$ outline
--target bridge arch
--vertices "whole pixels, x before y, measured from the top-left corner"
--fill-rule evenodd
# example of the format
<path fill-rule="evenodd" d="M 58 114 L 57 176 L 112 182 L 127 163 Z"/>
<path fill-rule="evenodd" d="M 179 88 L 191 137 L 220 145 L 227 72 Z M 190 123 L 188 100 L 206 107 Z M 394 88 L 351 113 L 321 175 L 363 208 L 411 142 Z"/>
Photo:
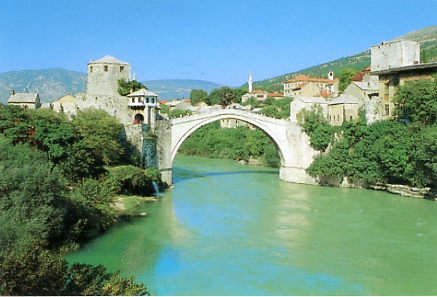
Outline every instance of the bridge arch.
<path fill-rule="evenodd" d="M 161 121 L 158 123 L 157 136 L 158 168 L 161 172 L 163 181 L 172 185 L 172 174 L 173 162 L 177 152 L 181 145 L 186 139 L 190 135 L 199 128 L 213 122 L 224 119 L 233 119 L 246 122 L 262 130 L 272 141 L 276 147 L 281 161 L 281 166 L 279 172 L 279 178 L 285 181 L 312 184 L 316 184 L 316 181 L 306 173 L 305 169 L 311 164 L 318 152 L 311 148 L 309 138 L 301 129 L 296 121 L 280 119 L 274 119 L 247 111 L 228 109 L 216 109 L 204 113 Z"/>
<path fill-rule="evenodd" d="M 185 140 L 195 131 L 201 127 L 211 123 L 217 121 L 224 119 L 233 119 L 245 122 L 250 124 L 260 129 L 271 139 L 273 143 L 276 147 L 281 161 L 281 165 L 285 164 L 285 154 L 286 150 L 281 139 L 284 135 L 278 135 L 277 130 L 275 134 L 274 128 L 256 118 L 253 118 L 246 115 L 241 115 L 230 113 L 225 112 L 221 114 L 212 115 L 208 117 L 205 117 L 196 121 L 191 125 L 187 125 L 188 127 L 177 136 L 174 140 L 172 144 L 171 157 L 171 164 L 173 164 L 174 159 L 180 147 Z M 277 121 L 286 121 L 284 120 L 277 120 L 271 119 Z"/>

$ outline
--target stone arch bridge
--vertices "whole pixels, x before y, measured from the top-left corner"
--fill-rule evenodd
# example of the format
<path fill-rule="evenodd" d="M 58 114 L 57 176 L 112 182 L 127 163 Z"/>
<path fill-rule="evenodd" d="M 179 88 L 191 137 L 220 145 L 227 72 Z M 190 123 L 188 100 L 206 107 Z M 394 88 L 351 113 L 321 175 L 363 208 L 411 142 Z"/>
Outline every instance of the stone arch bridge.
<path fill-rule="evenodd" d="M 172 184 L 172 165 L 177 152 L 184 140 L 197 129 L 212 122 L 224 119 L 234 119 L 246 122 L 262 130 L 272 139 L 278 150 L 281 162 L 281 166 L 279 176 L 281 180 L 298 183 L 315 184 L 314 180 L 304 171 L 311 163 L 317 152 L 312 149 L 309 144 L 309 138 L 300 128 L 297 122 L 283 119 L 274 119 L 266 116 L 255 114 L 251 112 L 233 109 L 219 109 L 200 114 L 167 120 L 156 120 L 156 126 L 157 142 L 156 146 L 158 161 L 158 167 L 161 171 L 163 180 L 169 184 Z"/>

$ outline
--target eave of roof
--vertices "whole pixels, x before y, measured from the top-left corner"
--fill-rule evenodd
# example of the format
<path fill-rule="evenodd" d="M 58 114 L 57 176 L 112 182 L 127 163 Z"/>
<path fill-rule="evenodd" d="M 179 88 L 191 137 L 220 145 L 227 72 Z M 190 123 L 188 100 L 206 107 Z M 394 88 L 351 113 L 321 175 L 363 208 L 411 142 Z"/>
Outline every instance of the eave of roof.
<path fill-rule="evenodd" d="M 12 94 L 8 100 L 8 103 L 35 103 L 37 98 L 38 98 L 38 94 L 36 93 L 15 93 L 13 96 Z"/>
<path fill-rule="evenodd" d="M 119 60 L 112 56 L 108 55 L 107 55 L 96 61 L 92 61 L 88 64 L 93 64 L 97 63 L 100 64 L 104 63 L 113 64 L 121 64 L 130 65 L 130 64 Z"/>
<path fill-rule="evenodd" d="M 407 71 L 418 70 L 422 70 L 431 69 L 435 68 L 437 72 L 437 62 L 430 62 L 432 63 L 427 63 L 421 64 L 411 65 L 393 68 L 381 70 L 373 71 L 371 71 L 371 74 L 380 75 L 394 73 Z"/>
<path fill-rule="evenodd" d="M 158 97 L 158 95 L 150 91 L 143 88 L 139 90 L 128 95 L 127 95 L 128 97 L 145 96 L 149 96 Z"/>

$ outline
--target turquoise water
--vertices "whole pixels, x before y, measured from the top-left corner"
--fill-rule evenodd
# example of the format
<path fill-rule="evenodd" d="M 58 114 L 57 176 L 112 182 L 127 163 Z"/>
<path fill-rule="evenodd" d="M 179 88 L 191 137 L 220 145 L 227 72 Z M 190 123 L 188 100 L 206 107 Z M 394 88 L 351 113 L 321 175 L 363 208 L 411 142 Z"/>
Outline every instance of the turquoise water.
<path fill-rule="evenodd" d="M 146 218 L 139 218 L 120 224 L 76 253 L 69 255 L 68 260 L 95 264 L 105 264 L 109 270 L 121 269 L 123 275 L 136 277 L 137 282 L 142 282 L 159 295 L 437 295 L 437 204 L 431 201 L 402 197 L 384 192 L 358 189 L 343 189 L 294 184 L 279 181 L 277 170 L 241 165 L 231 160 L 211 159 L 178 155 L 174 165 L 174 189 L 163 193 L 158 202 L 147 204 L 142 210 L 150 215 Z"/>

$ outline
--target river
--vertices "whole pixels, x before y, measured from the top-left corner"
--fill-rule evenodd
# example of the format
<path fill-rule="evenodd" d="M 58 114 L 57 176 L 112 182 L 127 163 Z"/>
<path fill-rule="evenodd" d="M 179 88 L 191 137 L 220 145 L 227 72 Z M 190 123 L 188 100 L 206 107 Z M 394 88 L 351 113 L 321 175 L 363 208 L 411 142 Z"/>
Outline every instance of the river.
<path fill-rule="evenodd" d="M 164 192 L 157 202 L 149 203 L 139 210 L 147 212 L 148 217 L 120 223 L 108 232 L 67 257 L 68 261 L 105 265 L 111 272 L 120 269 L 123 276 L 135 276 L 137 282 L 145 283 L 151 291 L 161 295 L 437 295 L 437 204 L 430 201 L 404 197 L 379 191 L 322 187 L 288 183 L 278 180 L 278 170 L 239 164 L 233 161 L 178 155 L 174 163 L 174 189 Z"/>

